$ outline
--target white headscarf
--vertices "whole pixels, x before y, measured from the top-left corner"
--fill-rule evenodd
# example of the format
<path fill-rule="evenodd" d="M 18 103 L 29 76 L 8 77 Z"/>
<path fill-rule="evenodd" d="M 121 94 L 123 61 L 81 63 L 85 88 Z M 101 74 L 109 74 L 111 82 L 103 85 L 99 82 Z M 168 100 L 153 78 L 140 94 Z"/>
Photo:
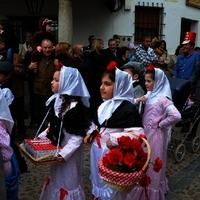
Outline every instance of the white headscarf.
<path fill-rule="evenodd" d="M 118 69 L 116 69 L 115 72 L 115 84 L 113 94 L 113 98 L 105 101 L 99 106 L 98 111 L 98 118 L 99 124 L 102 124 L 105 120 L 109 119 L 112 115 L 112 114 L 123 101 L 126 100 L 132 103 L 134 103 L 134 90 L 132 84 L 132 79 L 130 75 L 129 74 Z"/>
<path fill-rule="evenodd" d="M 89 101 L 90 95 L 88 91 L 84 81 L 78 70 L 74 68 L 63 66 L 62 67 L 60 73 L 59 82 L 59 86 L 58 93 L 57 93 L 53 95 L 47 100 L 46 105 L 48 106 L 50 102 L 54 99 L 55 99 L 54 110 L 57 111 L 60 106 L 62 102 L 61 98 L 60 100 L 60 95 L 66 94 L 68 95 L 77 96 L 81 97 L 81 99 L 83 103 L 86 107 L 89 107 L 90 106 Z"/>
<path fill-rule="evenodd" d="M 161 69 L 155 68 L 155 80 L 153 89 L 150 93 L 146 102 L 148 105 L 148 103 L 152 103 L 152 101 L 154 101 L 158 99 L 159 97 L 164 96 L 170 98 L 168 99 L 172 99 L 171 90 L 170 85 L 168 79 L 164 73 Z"/>
<path fill-rule="evenodd" d="M 10 110 L 8 106 L 8 104 L 1 89 L 0 90 L 0 120 L 5 120 L 6 122 L 7 128 L 9 133 L 11 134 L 14 123 L 14 122 L 11 115 Z"/>

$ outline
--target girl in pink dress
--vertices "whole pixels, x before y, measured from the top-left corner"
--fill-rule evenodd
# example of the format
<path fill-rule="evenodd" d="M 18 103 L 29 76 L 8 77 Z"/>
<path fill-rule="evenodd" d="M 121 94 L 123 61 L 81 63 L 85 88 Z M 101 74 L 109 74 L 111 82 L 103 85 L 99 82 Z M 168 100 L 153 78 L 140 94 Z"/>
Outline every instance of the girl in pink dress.
<path fill-rule="evenodd" d="M 167 180 L 165 175 L 167 158 L 167 146 L 169 138 L 170 132 L 170 127 L 176 123 L 181 120 L 181 116 L 179 112 L 174 105 L 172 101 L 170 86 L 167 78 L 162 70 L 153 67 L 153 65 L 149 65 L 146 72 L 145 77 L 145 84 L 147 91 L 151 91 L 145 103 L 144 113 L 142 117 L 144 132 L 150 145 L 151 149 L 151 156 L 150 160 L 153 161 L 158 157 L 162 160 L 163 164 L 162 168 L 159 172 L 155 172 L 152 165 L 149 165 L 147 172 L 147 176 L 151 177 L 151 184 L 149 184 L 147 188 L 142 187 L 138 184 L 129 194 L 126 200 L 143 200 L 147 199 L 145 192 L 145 188 L 148 196 L 148 200 L 165 200 L 165 195 L 168 191 L 168 187 Z"/>

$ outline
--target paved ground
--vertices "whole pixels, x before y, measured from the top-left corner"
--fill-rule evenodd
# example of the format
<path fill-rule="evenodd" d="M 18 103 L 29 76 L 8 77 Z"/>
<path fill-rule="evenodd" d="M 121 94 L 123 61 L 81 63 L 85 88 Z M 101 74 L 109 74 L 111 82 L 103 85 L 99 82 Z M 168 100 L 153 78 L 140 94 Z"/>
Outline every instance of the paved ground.
<path fill-rule="evenodd" d="M 183 138 L 183 134 L 177 133 L 172 134 L 172 141 L 169 146 L 168 153 L 167 170 L 166 174 L 168 178 L 170 190 L 166 196 L 166 200 L 200 200 L 200 150 L 195 153 L 192 153 L 191 142 L 185 142 L 186 148 L 186 153 L 183 159 L 179 164 L 175 162 L 174 154 L 174 150 L 177 144 L 180 144 Z M 22 174 L 21 180 L 21 184 L 19 188 L 19 200 L 38 200 L 40 192 L 46 177 L 47 177 L 49 171 L 47 166 L 37 167 L 35 166 L 27 160 L 28 166 L 28 172 Z M 84 153 L 85 151 L 85 167 L 83 176 L 85 193 L 86 195 L 86 200 L 91 200 L 91 187 L 89 179 L 90 170 L 89 167 L 89 146 L 85 146 Z M 35 136 L 36 128 L 28 126 L 30 118 L 26 120 L 28 133 L 28 137 L 32 138 Z M 176 145 L 174 145 L 174 139 L 178 137 L 178 141 Z M 28 102 L 28 98 L 26 98 L 26 102 Z M 179 131 L 179 127 L 175 129 Z"/>

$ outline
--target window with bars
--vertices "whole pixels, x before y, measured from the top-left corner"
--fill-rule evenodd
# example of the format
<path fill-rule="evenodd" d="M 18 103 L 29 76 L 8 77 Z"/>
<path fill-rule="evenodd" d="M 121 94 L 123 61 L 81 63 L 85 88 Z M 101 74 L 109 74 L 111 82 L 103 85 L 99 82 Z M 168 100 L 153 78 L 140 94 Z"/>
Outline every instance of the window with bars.
<path fill-rule="evenodd" d="M 147 36 L 156 37 L 160 39 L 163 39 L 164 36 L 163 31 L 164 22 L 163 24 L 164 14 L 164 9 L 163 7 L 159 7 L 141 6 L 136 6 L 135 9 L 135 27 L 134 40 L 135 44 L 139 44 L 141 43 L 144 36 Z"/>

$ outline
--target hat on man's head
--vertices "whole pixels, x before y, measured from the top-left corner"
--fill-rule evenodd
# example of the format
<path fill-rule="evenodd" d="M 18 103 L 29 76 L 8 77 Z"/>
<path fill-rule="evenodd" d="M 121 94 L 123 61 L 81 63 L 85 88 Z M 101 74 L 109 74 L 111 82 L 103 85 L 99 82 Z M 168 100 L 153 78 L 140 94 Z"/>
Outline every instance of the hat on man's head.
<path fill-rule="evenodd" d="M 131 49 L 135 49 L 135 47 L 134 42 L 133 44 L 132 42 L 128 44 L 128 48 Z"/>
<path fill-rule="evenodd" d="M 196 35 L 196 33 L 194 32 L 186 32 L 184 40 L 182 43 L 182 44 L 186 44 L 191 43 L 189 42 L 195 43 Z"/>
<path fill-rule="evenodd" d="M 14 68 L 13 64 L 12 64 L 8 61 L 1 61 L 0 64 L 0 73 L 3 74 L 11 74 L 13 72 Z"/>

